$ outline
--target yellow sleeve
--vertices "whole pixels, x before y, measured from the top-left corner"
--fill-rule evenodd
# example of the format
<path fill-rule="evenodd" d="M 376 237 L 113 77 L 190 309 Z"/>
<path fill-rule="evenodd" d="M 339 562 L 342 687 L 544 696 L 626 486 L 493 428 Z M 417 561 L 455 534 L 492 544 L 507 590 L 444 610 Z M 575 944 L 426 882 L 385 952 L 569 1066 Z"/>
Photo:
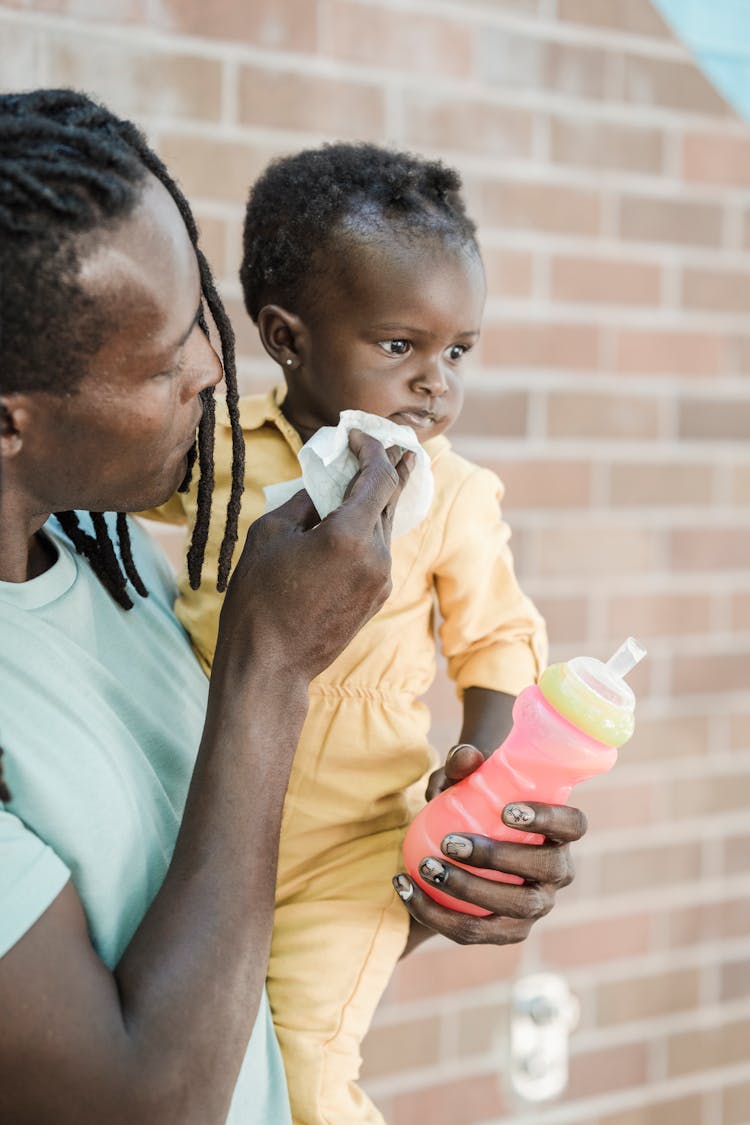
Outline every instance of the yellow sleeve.
<path fill-rule="evenodd" d="M 140 518 L 162 523 L 185 525 L 189 522 L 184 503 L 185 493 L 175 493 L 166 503 L 150 510 L 136 513 Z"/>
<path fill-rule="evenodd" d="M 515 694 L 538 679 L 547 659 L 547 639 L 544 621 L 529 598 L 523 594 L 515 577 L 513 559 L 509 547 L 510 529 L 501 517 L 500 504 L 504 489 L 496 475 L 487 469 L 476 468 L 464 480 L 449 510 L 445 525 L 443 541 L 435 571 L 437 595 L 443 621 L 439 630 L 442 649 L 447 659 L 449 673 L 460 689 L 479 687 Z"/>

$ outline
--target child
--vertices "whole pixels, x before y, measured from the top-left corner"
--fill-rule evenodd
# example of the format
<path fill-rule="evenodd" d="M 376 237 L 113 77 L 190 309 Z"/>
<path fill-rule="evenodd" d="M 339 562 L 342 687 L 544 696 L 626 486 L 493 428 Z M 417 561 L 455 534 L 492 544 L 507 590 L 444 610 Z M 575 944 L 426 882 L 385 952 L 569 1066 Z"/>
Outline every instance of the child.
<path fill-rule="evenodd" d="M 462 406 L 461 359 L 478 341 L 485 294 L 484 275 L 473 224 L 464 211 L 458 175 L 437 163 L 367 145 L 336 144 L 274 162 L 252 189 L 247 209 L 241 277 L 246 306 L 267 352 L 282 370 L 287 387 L 239 401 L 246 445 L 246 481 L 240 520 L 241 534 L 264 510 L 263 486 L 300 475 L 297 451 L 321 426 L 336 425 L 343 409 L 360 409 L 413 427 L 432 460 L 436 494 L 429 515 L 419 526 L 393 542 L 393 591 L 385 606 L 310 689 L 310 710 L 299 746 L 285 805 L 268 991 L 288 1075 L 294 1118 L 301 1125 L 352 1125 L 383 1120 L 357 1085 L 361 1040 L 406 941 L 409 919 L 391 888 L 390 878 L 400 869 L 403 832 L 424 800 L 425 776 L 435 764 L 428 741 L 429 713 L 419 700 L 435 677 L 434 628 L 436 602 L 443 619 L 439 632 L 450 673 L 463 695 L 464 719 L 460 739 L 491 752 L 509 730 L 512 700 L 539 672 L 546 652 L 543 622 L 517 585 L 498 504 L 503 487 L 494 475 L 454 454 L 444 434 Z M 221 505 L 216 502 L 202 585 L 193 591 L 183 573 L 177 610 L 207 671 L 211 668 L 221 599 L 214 586 L 222 523 Z M 229 496 L 231 449 L 229 425 L 217 427 L 215 499 Z M 195 522 L 196 500 L 193 492 L 175 498 L 161 516 Z"/>

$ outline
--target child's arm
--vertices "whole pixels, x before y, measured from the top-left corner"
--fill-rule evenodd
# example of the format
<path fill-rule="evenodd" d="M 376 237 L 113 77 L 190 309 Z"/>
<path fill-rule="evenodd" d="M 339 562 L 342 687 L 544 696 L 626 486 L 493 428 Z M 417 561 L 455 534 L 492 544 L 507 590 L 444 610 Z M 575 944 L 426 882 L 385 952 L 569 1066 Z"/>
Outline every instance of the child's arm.
<path fill-rule="evenodd" d="M 477 747 L 485 758 L 498 747 L 510 731 L 512 724 L 512 709 L 516 696 L 504 692 L 478 687 L 470 687 L 464 690 L 463 703 L 463 722 L 459 741 Z"/>

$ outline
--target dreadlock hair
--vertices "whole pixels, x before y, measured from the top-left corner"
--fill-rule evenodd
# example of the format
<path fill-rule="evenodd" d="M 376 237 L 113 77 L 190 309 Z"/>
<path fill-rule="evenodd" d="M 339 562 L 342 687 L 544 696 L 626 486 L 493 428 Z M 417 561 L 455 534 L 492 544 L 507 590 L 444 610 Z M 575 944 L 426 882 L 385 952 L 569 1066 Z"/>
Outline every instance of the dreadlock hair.
<path fill-rule="evenodd" d="M 119 118 L 84 94 L 66 89 L 0 95 L 0 342 L 3 358 L 0 374 L 0 393 L 42 391 L 62 395 L 74 394 L 106 334 L 100 307 L 77 280 L 82 262 L 101 232 L 128 218 L 137 206 L 149 171 L 160 181 L 174 200 L 196 252 L 202 292 L 220 339 L 233 444 L 232 483 L 219 559 L 217 588 L 226 589 L 237 530 L 244 471 L 244 446 L 239 419 L 233 332 L 217 292 L 208 264 L 198 245 L 198 230 L 186 198 L 134 123 Z M 92 513 L 93 536 L 82 529 L 74 512 L 55 513 L 63 529 L 117 603 L 127 610 L 133 606 L 126 589 L 128 578 L 139 595 L 148 595 L 134 565 L 125 514 L 117 514 L 118 558 L 102 513 Z M 197 518 L 187 558 L 190 585 L 199 587 L 209 524 L 213 474 L 214 404 L 212 387 L 202 392 L 204 412 L 181 491 L 187 490 L 196 456 L 201 470 L 197 488 Z M 208 335 L 206 319 L 201 313 L 200 327 Z"/>
<path fill-rule="evenodd" d="M 366 143 L 335 143 L 274 160 L 251 188 L 245 216 L 240 276 L 246 309 L 255 322 L 262 307 L 270 302 L 308 310 L 321 281 L 335 269 L 336 256 L 329 252 L 334 241 L 351 235 L 376 237 L 395 232 L 402 239 L 432 237 L 478 250 L 475 225 L 465 211 L 459 173 L 436 161 Z"/>

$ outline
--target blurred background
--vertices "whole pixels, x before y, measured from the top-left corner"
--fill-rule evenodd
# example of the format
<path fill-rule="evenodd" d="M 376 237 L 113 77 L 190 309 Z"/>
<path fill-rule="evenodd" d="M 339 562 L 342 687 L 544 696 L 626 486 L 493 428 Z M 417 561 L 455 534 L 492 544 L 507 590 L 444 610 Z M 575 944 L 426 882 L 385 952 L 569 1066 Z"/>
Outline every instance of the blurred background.
<path fill-rule="evenodd" d="M 632 676 L 639 697 L 638 730 L 613 774 L 576 791 L 591 828 L 577 852 L 578 878 L 524 945 L 505 949 L 456 949 L 437 939 L 398 971 L 365 1046 L 365 1083 L 392 1125 L 748 1125 L 750 1101 L 750 136 L 735 109 L 750 100 L 750 2 L 705 0 L 429 0 L 18 0 L 0 4 L 0 83 L 5 90 L 62 84 L 83 88 L 141 123 L 194 204 L 207 251 L 237 329 L 243 390 L 263 389 L 276 379 L 243 310 L 237 276 L 243 206 L 249 184 L 272 156 L 333 138 L 369 138 L 442 158 L 460 169 L 480 232 L 490 291 L 480 355 L 469 369 L 467 405 L 452 435 L 457 450 L 501 474 L 519 576 L 548 619 L 555 660 L 585 652 L 605 658 L 629 632 L 649 645 L 649 657 Z M 562 1097 L 537 1102 L 520 1099 L 509 1078 L 545 1082 L 545 1051 L 510 1065 L 510 1041 L 525 1013 L 511 1021 L 512 989 L 539 971 L 559 974 L 581 1007 L 577 1029 L 557 1045 L 570 1051 L 569 1083 Z M 444 752 L 459 732 L 453 687 L 441 678 L 432 693 L 435 744 Z M 175 559 L 182 543 L 161 536 Z M 544 1005 L 534 1026 L 545 1033 Z"/>

